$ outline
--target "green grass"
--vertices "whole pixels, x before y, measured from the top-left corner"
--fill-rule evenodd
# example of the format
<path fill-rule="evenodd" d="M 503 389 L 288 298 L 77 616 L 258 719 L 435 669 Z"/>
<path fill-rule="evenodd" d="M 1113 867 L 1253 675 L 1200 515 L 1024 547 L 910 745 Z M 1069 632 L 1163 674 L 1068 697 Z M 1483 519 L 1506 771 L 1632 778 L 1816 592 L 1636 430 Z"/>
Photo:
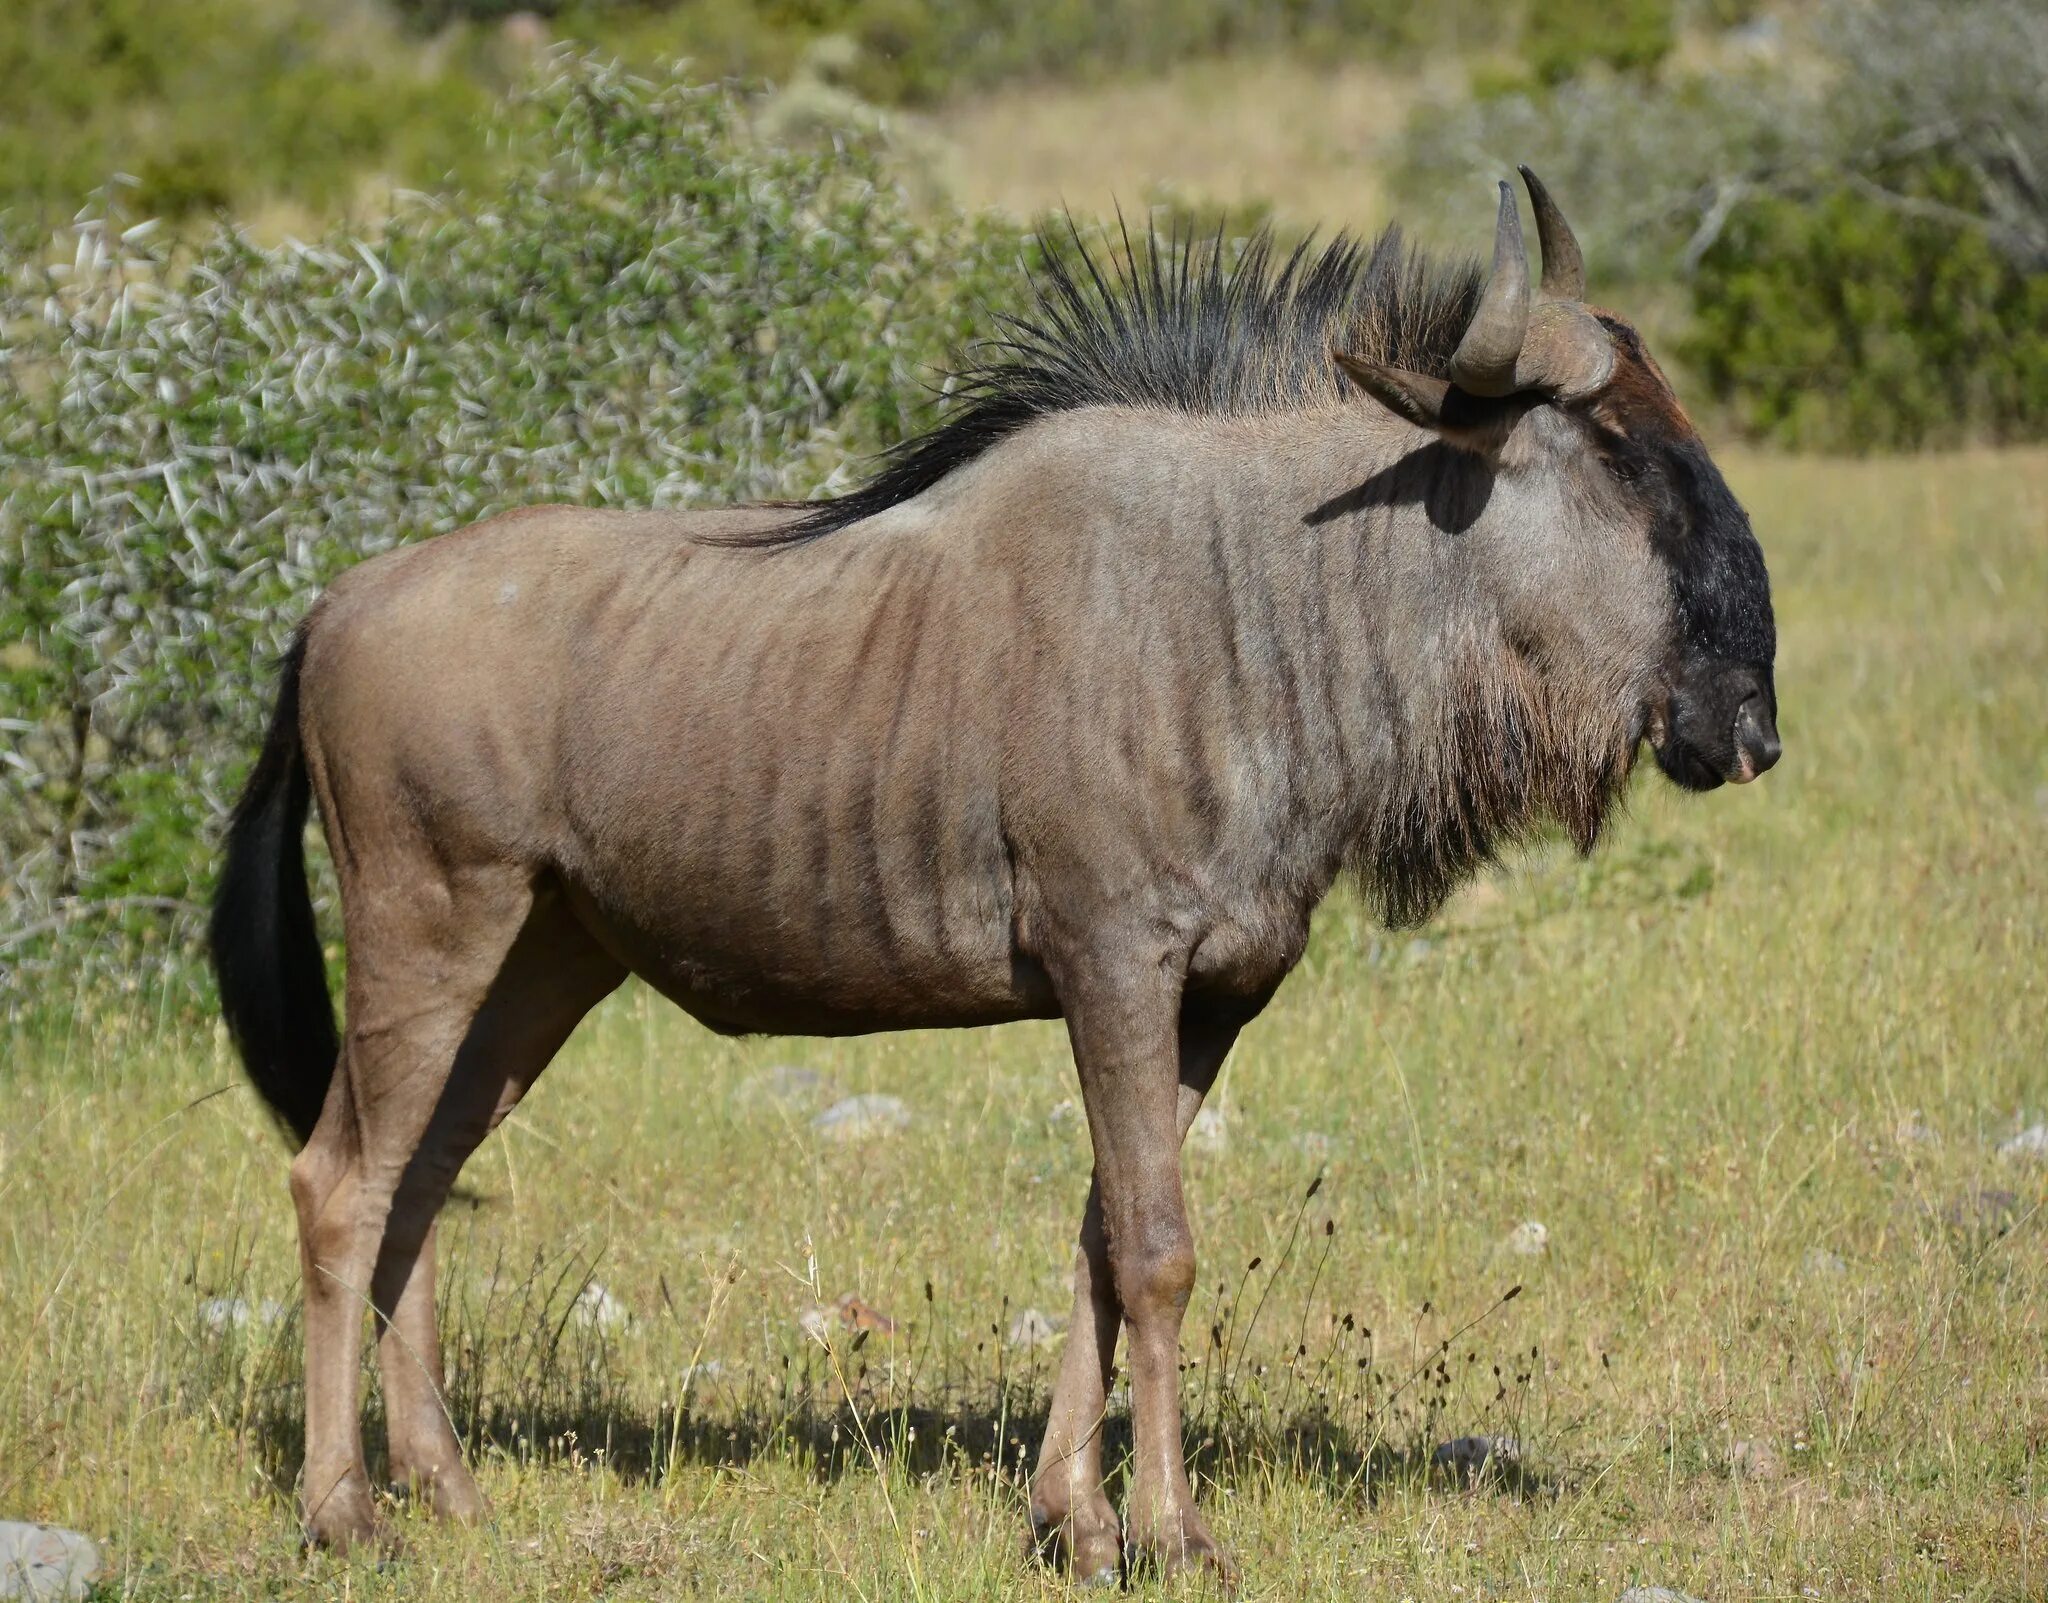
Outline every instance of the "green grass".
<path fill-rule="evenodd" d="M 1477 886 L 1420 937 L 1375 933 L 1349 904 L 1326 909 L 1309 959 L 1225 1073 L 1228 1147 L 1187 1161 L 1204 1276 L 1183 1349 L 1201 1497 L 1257 1597 L 1602 1598 L 1653 1581 L 1709 1598 L 2022 1598 L 2048 1591 L 2048 1166 L 1997 1157 L 1997 1142 L 2048 1111 L 2048 772 L 2040 694 L 2048 669 L 2048 454 L 1838 464 L 1741 457 L 1730 465 L 1765 537 L 1779 591 L 1785 764 L 1754 789 L 1685 800 L 1648 775 L 1608 849 L 1589 865 L 1544 849 Z M 1088 1159 L 1079 1127 L 1047 1117 L 1075 1088 L 1056 1027 L 824 1043 L 716 1041 L 641 992 L 606 1007 L 473 1165 L 442 1249 L 455 1414 L 474 1441 L 496 1518 L 478 1532 L 444 1532 L 400 1511 L 407 1554 L 387 1567 L 302 1556 L 296 1543 L 297 1321 L 213 1338 L 198 1313 L 209 1296 L 296 1301 L 283 1155 L 216 1036 L 117 1009 L 11 1045 L 0 1069 L 0 1514 L 56 1520 L 104 1538 L 134 1596 L 1030 1598 L 1061 1587 L 1024 1559 L 1017 1453 L 1041 1420 L 1052 1357 L 1005 1350 L 990 1332 L 1025 1304 L 1059 1313 Z M 909 1101 L 915 1128 L 853 1148 L 819 1144 L 802 1109 L 748 1101 L 748 1076 L 783 1061 Z M 1514 1433 L 1527 1449 L 1519 1484 L 1450 1485 L 1421 1466 L 1431 1443 L 1466 1432 Z M 906 1327 L 827 1357 L 796 1326 L 804 1307 L 854 1291 Z M 592 1276 L 633 1316 L 606 1336 L 569 1312 Z M 1778 1475 L 1732 1476 L 1734 1443 L 1766 1443 Z M 1548 1254 L 1519 1258 L 1503 1242 L 1526 1219 L 1548 1227 Z M 1478 1315 L 1435 1374 L 1402 1385 L 1438 1342 Z"/>

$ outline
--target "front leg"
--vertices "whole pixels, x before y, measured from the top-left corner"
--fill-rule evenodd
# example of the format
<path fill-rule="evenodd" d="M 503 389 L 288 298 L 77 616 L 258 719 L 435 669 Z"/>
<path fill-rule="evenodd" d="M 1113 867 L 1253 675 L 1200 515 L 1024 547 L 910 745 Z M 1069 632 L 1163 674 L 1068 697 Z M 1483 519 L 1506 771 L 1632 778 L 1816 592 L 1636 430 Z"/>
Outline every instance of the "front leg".
<path fill-rule="evenodd" d="M 1092 1176 L 1076 1257 L 1073 1311 L 1031 1493 L 1032 1529 L 1042 1555 L 1059 1560 L 1078 1579 L 1090 1583 L 1117 1581 L 1121 1573 L 1123 1533 L 1103 1485 L 1101 1440 L 1116 1341 L 1123 1313 L 1115 1292 L 1098 1180 Z M 1264 995 L 1245 1002 L 1183 1002 L 1178 1031 L 1179 1079 L 1176 1141 L 1183 1142 L 1240 1030 L 1266 999 Z"/>
<path fill-rule="evenodd" d="M 1129 1332 L 1133 1436 L 1133 1473 L 1124 1531 L 1126 1557 L 1172 1572 L 1193 1561 L 1227 1575 L 1228 1567 L 1194 1507 L 1182 1456 L 1179 1401 L 1179 1329 L 1196 1276 L 1195 1256 L 1181 1188 L 1179 1153 L 1183 1103 L 1200 1104 L 1181 1084 L 1181 968 L 1168 955 L 1135 941 L 1128 946 L 1100 948 L 1089 961 L 1063 966 L 1056 976 L 1088 1114 L 1110 1283 Z M 1092 1376 L 1079 1376 L 1093 1402 L 1106 1375 L 1105 1341 L 1098 1339 Z M 1072 1359 L 1061 1380 L 1083 1367 Z M 1099 1305 L 1091 1277 L 1091 1311 Z"/>

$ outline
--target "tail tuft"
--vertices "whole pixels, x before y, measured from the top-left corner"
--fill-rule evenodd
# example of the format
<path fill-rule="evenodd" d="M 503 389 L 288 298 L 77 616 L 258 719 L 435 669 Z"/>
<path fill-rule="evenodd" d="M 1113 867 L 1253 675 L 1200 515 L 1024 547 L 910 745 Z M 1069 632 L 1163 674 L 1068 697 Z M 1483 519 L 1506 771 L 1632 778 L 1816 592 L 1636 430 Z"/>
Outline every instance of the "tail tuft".
<path fill-rule="evenodd" d="M 302 627 L 283 660 L 277 703 L 260 755 L 231 817 L 226 837 L 225 862 L 214 897 L 208 941 L 225 1021 L 254 1087 L 301 1147 L 309 1139 L 326 1098 L 338 1056 L 338 1037 L 305 869 L 303 835 L 311 793 L 299 735 L 299 681 L 306 640 Z"/>

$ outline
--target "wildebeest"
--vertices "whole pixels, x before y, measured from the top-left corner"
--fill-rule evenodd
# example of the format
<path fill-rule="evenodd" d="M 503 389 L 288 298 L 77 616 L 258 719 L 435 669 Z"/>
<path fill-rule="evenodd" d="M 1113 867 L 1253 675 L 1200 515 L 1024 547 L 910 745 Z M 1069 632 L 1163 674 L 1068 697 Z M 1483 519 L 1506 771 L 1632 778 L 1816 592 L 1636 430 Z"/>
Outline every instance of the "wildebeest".
<path fill-rule="evenodd" d="M 374 1530 L 355 1396 L 363 1302 L 378 1316 L 393 1472 L 450 1517 L 482 1508 L 444 1409 L 433 1293 L 433 1222 L 462 1164 L 596 1003 L 634 973 L 717 1031 L 837 1034 L 1061 1016 L 1067 1023 L 1096 1161 L 1075 1266 L 1075 1307 L 1030 1500 L 1041 1541 L 1082 1575 L 1223 1560 L 1194 1505 L 1180 1454 L 1177 1336 L 1196 1271 L 1177 1151 L 1234 1040 L 1302 956 L 1312 910 L 1347 870 L 1389 920 L 1419 921 L 1500 845 L 1545 824 L 1592 848 L 1646 740 L 1665 774 L 1690 790 L 1750 779 L 1777 760 L 1773 617 L 1763 559 L 1746 517 L 1630 324 L 1585 304 L 1579 247 L 1543 187 L 1525 171 L 1544 267 L 1533 291 L 1514 196 L 1503 183 L 1492 269 L 1431 263 L 1388 234 L 1276 255 L 1267 244 L 1054 252 L 1029 311 L 967 369 L 950 415 L 842 499 L 684 515 L 537 507 L 378 557 L 340 578 L 312 608 L 287 656 L 273 723 L 231 824 L 210 937 L 226 1018 L 255 1085 L 303 1144 L 291 1168 L 306 1297 L 306 1516 L 315 1539 L 347 1544 Z M 347 957 L 345 1032 L 336 1037 L 302 856 L 303 820 L 316 799 L 338 878 Z M 1104 1493 L 1099 1431 L 1119 1328 L 1128 1329 L 1134 1463 L 1122 1521 Z"/>

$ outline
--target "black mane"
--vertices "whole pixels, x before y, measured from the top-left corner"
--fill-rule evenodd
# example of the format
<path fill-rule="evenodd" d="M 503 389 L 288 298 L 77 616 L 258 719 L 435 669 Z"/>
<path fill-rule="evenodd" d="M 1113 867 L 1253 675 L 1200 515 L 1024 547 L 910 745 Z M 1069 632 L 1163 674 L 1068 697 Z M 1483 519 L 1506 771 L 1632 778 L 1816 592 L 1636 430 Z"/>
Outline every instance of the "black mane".
<path fill-rule="evenodd" d="M 1000 319 L 1001 335 L 975 346 L 951 379 L 948 412 L 934 427 L 891 448 L 870 481 L 845 495 L 815 503 L 767 537 L 778 543 L 801 541 L 838 530 L 905 502 L 1043 415 L 1097 405 L 1148 407 L 1198 414 L 1239 415 L 1337 399 L 1349 392 L 1330 358 L 1333 345 L 1379 362 L 1443 377 L 1478 297 L 1484 274 L 1477 262 L 1440 263 L 1407 246 L 1399 227 L 1386 228 L 1369 247 L 1342 233 L 1316 248 L 1306 240 L 1278 261 L 1270 232 L 1262 229 L 1237 253 L 1220 232 L 1200 241 L 1148 232 L 1141 250 L 1123 233 L 1120 248 L 1100 260 L 1070 224 L 1071 241 L 1047 249 L 1042 266 L 1030 276 L 1032 307 L 1022 315 Z"/>

